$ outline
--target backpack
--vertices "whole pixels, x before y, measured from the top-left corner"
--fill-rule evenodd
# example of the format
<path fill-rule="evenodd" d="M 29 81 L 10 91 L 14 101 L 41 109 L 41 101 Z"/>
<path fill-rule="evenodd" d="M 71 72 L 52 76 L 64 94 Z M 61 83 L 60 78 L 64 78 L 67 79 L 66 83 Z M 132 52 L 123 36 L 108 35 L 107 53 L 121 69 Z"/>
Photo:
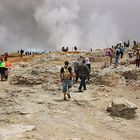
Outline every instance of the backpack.
<path fill-rule="evenodd" d="M 121 54 L 120 53 L 117 49 L 116 54 L 117 55 Z"/>
<path fill-rule="evenodd" d="M 63 76 L 63 80 L 64 78 L 66 80 L 71 78 L 71 75 L 69 70 L 67 69 L 69 68 L 64 68 Z"/>
<path fill-rule="evenodd" d="M 111 50 L 107 50 L 105 55 L 107 56 L 111 56 L 112 54 Z"/>
<path fill-rule="evenodd" d="M 74 63 L 74 70 L 77 70 L 79 65 L 79 62 L 77 61 L 75 62 Z"/>
<path fill-rule="evenodd" d="M 112 56 L 112 51 L 110 50 L 109 49 L 108 56 Z"/>

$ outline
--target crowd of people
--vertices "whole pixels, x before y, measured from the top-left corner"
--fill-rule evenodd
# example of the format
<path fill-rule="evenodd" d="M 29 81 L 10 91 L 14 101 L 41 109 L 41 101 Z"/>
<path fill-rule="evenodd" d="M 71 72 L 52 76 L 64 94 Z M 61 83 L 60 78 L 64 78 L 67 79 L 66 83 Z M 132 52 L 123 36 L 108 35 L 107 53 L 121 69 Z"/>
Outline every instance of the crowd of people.
<path fill-rule="evenodd" d="M 127 53 L 129 57 L 130 58 L 134 58 L 135 56 L 135 62 L 137 67 L 139 67 L 140 65 L 140 50 L 139 52 L 140 48 L 140 44 L 138 42 L 134 41 L 133 43 L 133 47 L 130 47 L 130 42 L 128 39 L 128 43 L 124 42 L 125 43 L 120 42 L 116 45 L 109 48 L 105 49 L 105 56 L 106 56 L 110 59 L 108 60 L 107 58 L 107 63 L 109 62 L 111 65 L 113 62 L 112 62 L 114 58 L 114 64 L 115 66 L 116 67 L 117 67 L 119 63 L 119 59 L 122 59 L 124 55 L 125 54 Z M 128 52 L 125 51 L 128 50 Z"/>
<path fill-rule="evenodd" d="M 89 77 L 91 69 L 91 63 L 89 59 L 84 57 L 79 59 L 79 58 L 75 61 L 74 61 L 72 66 L 69 66 L 69 62 L 67 61 L 65 61 L 65 63 L 64 67 L 61 68 L 60 73 L 60 77 L 62 84 L 62 91 L 64 95 L 64 100 L 67 100 L 67 96 L 69 98 L 71 98 L 70 94 L 70 90 L 72 86 L 72 81 L 77 84 L 79 79 L 80 81 L 78 88 L 78 92 L 83 92 L 83 90 L 87 90 L 86 83 L 86 81 L 89 81 Z M 119 60 L 120 59 L 124 58 L 124 54 L 126 57 L 126 53 L 130 59 L 135 57 L 135 63 L 137 67 L 140 67 L 140 43 L 139 43 L 135 41 L 134 40 L 133 45 L 130 45 L 130 41 L 129 40 L 126 42 L 120 42 L 114 46 L 113 46 L 109 48 L 105 49 L 105 56 L 110 59 L 108 59 L 108 63 L 113 64 L 114 64 L 115 69 L 117 66 L 118 68 Z M 113 61 L 114 59 L 114 63 Z"/>
<path fill-rule="evenodd" d="M 86 82 L 88 82 L 90 77 L 89 77 L 91 70 L 91 63 L 89 59 L 89 58 L 84 57 L 80 56 L 80 58 L 79 58 L 73 62 L 73 65 L 69 66 L 69 61 L 65 61 L 64 66 L 61 68 L 60 73 L 60 77 L 62 84 L 62 89 L 64 96 L 64 100 L 67 100 L 67 96 L 69 98 L 71 98 L 70 94 L 70 90 L 72 86 L 72 82 L 74 83 L 78 83 L 78 80 L 80 80 L 78 88 L 78 92 L 82 92 L 85 90 L 87 90 Z M 130 58 L 134 58 L 135 56 L 135 62 L 137 67 L 140 67 L 140 43 L 139 43 L 135 41 L 133 43 L 133 47 L 130 47 L 130 42 L 128 39 L 128 42 L 123 42 L 125 43 L 120 42 L 116 45 L 109 48 L 105 49 L 105 56 L 107 56 L 107 63 L 114 64 L 115 67 L 117 67 L 119 63 L 119 59 L 122 59 L 124 56 L 124 54 L 128 53 L 128 57 Z M 8 80 L 8 69 L 6 66 L 7 59 L 8 57 L 8 53 L 6 53 L 0 57 L 0 67 L 1 81 Z M 25 52 L 22 48 L 19 52 L 22 59 L 23 55 L 33 55 L 37 53 L 33 52 Z M 63 47 L 62 46 L 62 51 L 68 51 L 68 46 L 66 49 Z M 77 48 L 75 45 L 75 50 L 76 52 Z M 114 63 L 113 61 L 114 59 Z"/>
<path fill-rule="evenodd" d="M 37 52 L 37 51 L 26 51 L 22 49 L 17 51 L 19 53 L 21 58 L 23 58 L 23 57 L 25 55 L 25 56 L 31 56 L 31 55 L 34 56 L 34 55 L 39 55 L 42 54 L 43 52 Z M 45 51 L 44 52 L 45 52 Z"/>

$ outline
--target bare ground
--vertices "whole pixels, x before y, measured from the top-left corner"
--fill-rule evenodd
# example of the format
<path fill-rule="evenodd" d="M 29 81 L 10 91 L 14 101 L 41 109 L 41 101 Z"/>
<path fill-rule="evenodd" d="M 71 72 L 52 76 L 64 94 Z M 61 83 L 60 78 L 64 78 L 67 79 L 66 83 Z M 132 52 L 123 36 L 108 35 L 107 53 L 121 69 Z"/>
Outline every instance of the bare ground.
<path fill-rule="evenodd" d="M 140 123 L 139 119 L 140 111 L 138 108 L 137 112 L 137 117 L 132 120 L 128 120 L 120 118 L 113 118 L 106 112 L 106 108 L 113 97 L 125 97 L 137 105 L 137 107 L 140 108 L 140 104 L 139 102 L 140 98 L 139 91 L 134 91 L 128 88 L 118 88 L 112 89 L 108 91 L 103 95 L 99 95 L 96 93 L 99 88 L 107 88 L 105 87 L 92 87 L 89 85 L 87 91 L 82 93 L 76 92 L 78 84 L 73 87 L 71 94 L 72 98 L 68 101 L 62 101 L 62 93 L 57 91 L 46 92 L 38 86 L 30 87 L 12 86 L 7 82 L 3 82 L 0 86 L 1 89 L 0 94 L 1 101 L 0 102 L 1 108 L 0 127 L 1 125 L 0 134 L 0 140 L 29 140 L 27 139 L 35 140 L 69 140 L 73 139 L 80 140 L 119 140 L 140 140 Z M 31 127 L 31 130 L 26 131 L 25 127 Z M 23 127 L 24 130 L 18 131 L 18 129 Z M 9 130 L 8 134 L 5 133 Z M 17 131 L 13 129 L 17 129 Z"/>
<path fill-rule="evenodd" d="M 1 113 L 0 122 L 0 140 L 133 140 L 139 140 L 140 138 L 140 99 L 140 89 L 135 90 L 129 87 L 123 86 L 114 87 L 98 86 L 92 84 L 88 84 L 88 90 L 81 93 L 77 93 L 78 84 L 74 84 L 71 93 L 72 98 L 67 101 L 63 101 L 63 96 L 61 91 L 55 90 L 45 91 L 41 85 L 31 86 L 25 86 L 11 85 L 7 82 L 0 82 L 0 115 Z M 127 120 L 123 118 L 110 117 L 106 110 L 108 105 L 112 99 L 117 97 L 123 97 L 136 104 L 138 108 L 137 111 L 136 118 L 131 120 Z M 61 86 L 61 83 L 58 85 Z"/>

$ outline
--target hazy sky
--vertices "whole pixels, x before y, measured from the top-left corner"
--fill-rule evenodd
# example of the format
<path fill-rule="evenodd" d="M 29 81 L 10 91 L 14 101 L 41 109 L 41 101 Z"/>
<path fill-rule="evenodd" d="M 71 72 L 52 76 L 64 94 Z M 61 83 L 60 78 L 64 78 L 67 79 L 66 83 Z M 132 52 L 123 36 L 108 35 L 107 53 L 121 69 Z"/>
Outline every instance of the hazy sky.
<path fill-rule="evenodd" d="M 95 48 L 100 48 L 107 47 L 121 40 L 138 40 L 139 42 L 140 31 L 139 27 L 140 23 L 140 7 L 140 0 L 83 0 L 0 0 L 0 51 L 14 51 L 23 48 L 31 49 L 54 50 L 59 50 L 63 46 L 68 46 L 71 48 L 76 45 L 81 48 L 88 48 L 86 49 Z"/>

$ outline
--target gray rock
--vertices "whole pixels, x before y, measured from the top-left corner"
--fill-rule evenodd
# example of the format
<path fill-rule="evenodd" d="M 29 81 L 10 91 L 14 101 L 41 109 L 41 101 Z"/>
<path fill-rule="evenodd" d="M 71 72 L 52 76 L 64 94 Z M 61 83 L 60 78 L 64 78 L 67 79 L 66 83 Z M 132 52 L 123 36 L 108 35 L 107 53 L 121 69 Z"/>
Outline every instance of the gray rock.
<path fill-rule="evenodd" d="M 90 77 L 90 83 L 93 83 L 97 85 L 105 85 L 111 87 L 118 86 L 116 85 L 121 85 L 126 86 L 130 81 L 134 81 L 134 83 L 139 80 L 140 80 L 140 70 L 135 68 L 136 67 L 130 67 L 120 66 L 116 68 L 112 68 L 110 65 L 110 67 L 102 69 L 103 70 L 99 70 L 92 73 Z"/>
<path fill-rule="evenodd" d="M 128 119 L 131 119 L 135 117 L 136 111 L 137 108 L 135 104 L 132 103 L 126 99 L 122 98 L 118 98 L 114 100 L 109 104 L 109 107 L 108 105 L 107 110 L 110 114 L 111 116 L 120 117 Z"/>

